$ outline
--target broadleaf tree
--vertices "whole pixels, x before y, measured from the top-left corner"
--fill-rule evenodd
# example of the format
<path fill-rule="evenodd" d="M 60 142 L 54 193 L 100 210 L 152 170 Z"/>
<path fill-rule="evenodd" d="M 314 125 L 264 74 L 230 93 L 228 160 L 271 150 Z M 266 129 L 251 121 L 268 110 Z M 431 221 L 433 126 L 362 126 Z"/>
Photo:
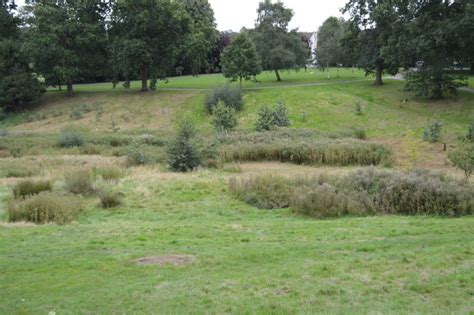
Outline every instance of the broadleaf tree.
<path fill-rule="evenodd" d="M 261 67 L 259 57 L 257 53 L 255 45 L 249 37 L 247 33 L 243 32 L 234 37 L 230 45 L 224 51 L 222 57 L 222 71 L 224 76 L 231 79 L 231 81 L 239 81 L 241 88 L 243 80 L 250 80 L 255 78 L 261 71 Z"/>
<path fill-rule="evenodd" d="M 141 81 L 141 91 L 148 91 L 148 82 L 151 78 L 150 88 L 155 90 L 157 80 L 166 78 L 167 74 L 171 72 L 176 64 L 181 48 L 191 31 L 191 19 L 184 7 L 183 3 L 169 0 L 150 0 L 144 1 L 125 0 L 115 2 L 111 19 L 110 37 L 112 41 L 111 48 L 112 63 L 117 81 L 121 76 L 125 81 L 125 86 L 128 86 L 131 79 L 139 77 Z"/>
<path fill-rule="evenodd" d="M 0 108 L 8 110 L 18 110 L 26 104 L 42 95 L 45 90 L 40 78 L 34 73 L 31 67 L 28 56 L 22 48 L 22 35 L 20 29 L 20 19 L 14 13 L 16 7 L 13 1 L 0 0 Z"/>
<path fill-rule="evenodd" d="M 255 28 L 250 34 L 256 46 L 261 59 L 263 69 L 274 71 L 278 82 L 281 81 L 280 71 L 287 69 L 298 69 L 306 65 L 309 55 L 307 47 L 295 30 L 288 30 L 289 24 L 294 14 L 292 10 L 288 8 L 280 1 L 274 3 L 270 0 L 266 0 L 260 3 L 257 11 L 258 16 Z"/>

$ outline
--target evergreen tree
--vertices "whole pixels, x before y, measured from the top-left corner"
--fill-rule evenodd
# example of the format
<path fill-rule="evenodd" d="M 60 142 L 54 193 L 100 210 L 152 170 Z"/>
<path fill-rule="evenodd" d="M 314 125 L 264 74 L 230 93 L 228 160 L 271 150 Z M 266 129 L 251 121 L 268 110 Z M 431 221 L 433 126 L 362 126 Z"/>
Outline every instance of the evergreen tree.
<path fill-rule="evenodd" d="M 168 160 L 170 169 L 174 171 L 182 172 L 186 172 L 191 171 L 200 165 L 201 159 L 198 151 L 193 141 L 196 135 L 195 129 L 191 123 L 187 121 L 181 123 L 179 127 L 178 132 L 175 139 L 171 144 L 168 151 Z"/>

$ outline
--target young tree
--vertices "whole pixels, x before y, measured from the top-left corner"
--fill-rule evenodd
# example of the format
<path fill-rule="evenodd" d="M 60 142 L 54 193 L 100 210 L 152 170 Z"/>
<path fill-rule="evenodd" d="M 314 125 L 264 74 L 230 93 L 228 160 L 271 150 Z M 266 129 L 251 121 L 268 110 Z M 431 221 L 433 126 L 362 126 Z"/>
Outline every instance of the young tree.
<path fill-rule="evenodd" d="M 194 143 L 196 134 L 194 127 L 189 121 L 183 121 L 179 127 L 178 132 L 175 139 L 170 145 L 168 152 L 168 157 L 170 169 L 174 171 L 182 172 L 186 172 L 191 171 L 200 165 L 201 159 L 197 148 Z"/>
<path fill-rule="evenodd" d="M 464 172 L 467 181 L 474 171 L 474 143 L 466 140 L 457 145 L 459 146 L 449 154 L 449 158 L 454 165 L 455 166 Z"/>
<path fill-rule="evenodd" d="M 23 51 L 20 39 L 22 35 L 19 28 L 20 20 L 14 16 L 13 12 L 16 7 L 12 1 L 1 0 L 0 3 L 0 109 L 4 108 L 8 110 L 18 109 L 25 103 L 33 100 L 41 95 L 44 91 L 44 86 L 33 72 L 29 64 L 29 60 Z"/>
<path fill-rule="evenodd" d="M 266 0 L 259 4 L 257 22 L 255 28 L 251 33 L 252 38 L 256 46 L 261 59 L 264 70 L 270 70 L 274 71 L 278 81 L 282 81 L 279 71 L 284 69 L 297 68 L 304 66 L 309 56 L 307 48 L 295 30 L 289 31 L 288 26 L 293 16 L 293 10 L 286 8 L 282 2 L 271 3 L 271 0 Z"/>
<path fill-rule="evenodd" d="M 124 0 L 115 2 L 111 19 L 111 27 L 110 32 L 112 40 L 111 50 L 112 56 L 112 62 L 117 77 L 122 75 L 127 83 L 134 77 L 138 75 L 141 79 L 143 92 L 148 91 L 148 81 L 151 77 L 150 89 L 155 89 L 157 79 L 163 79 L 176 63 L 177 56 L 184 41 L 188 36 L 191 30 L 191 19 L 181 3 L 169 0 L 150 0 L 144 1 Z"/>
<path fill-rule="evenodd" d="M 72 96 L 74 83 L 81 81 L 88 76 L 94 77 L 97 72 L 105 73 L 104 64 L 106 64 L 105 48 L 106 44 L 105 18 L 106 2 L 91 1 L 72 1 L 40 0 L 32 2 L 31 13 L 26 16 L 27 22 L 30 26 L 29 33 L 29 50 L 36 68 L 45 78 L 48 85 L 67 85 L 67 96 Z"/>
<path fill-rule="evenodd" d="M 261 72 L 260 61 L 254 44 L 246 33 L 241 33 L 235 37 L 229 46 L 224 51 L 222 58 L 222 71 L 224 76 L 231 79 L 233 82 L 239 80 L 241 88 L 243 80 L 249 80 L 253 78 Z"/>

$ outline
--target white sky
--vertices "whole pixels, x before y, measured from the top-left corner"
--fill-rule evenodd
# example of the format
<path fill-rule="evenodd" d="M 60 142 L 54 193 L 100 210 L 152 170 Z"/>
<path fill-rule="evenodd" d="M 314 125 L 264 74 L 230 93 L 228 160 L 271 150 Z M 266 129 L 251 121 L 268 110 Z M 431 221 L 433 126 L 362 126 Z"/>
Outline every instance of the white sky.
<path fill-rule="evenodd" d="M 349 0 L 282 0 L 286 6 L 294 11 L 294 16 L 290 26 L 292 28 L 299 28 L 300 31 L 317 31 L 318 27 L 330 16 L 334 16 L 338 17 L 342 16 L 340 10 Z M 209 0 L 214 11 L 218 29 L 222 31 L 228 30 L 239 31 L 242 27 L 253 28 L 258 13 L 256 13 L 260 0 Z"/>
<path fill-rule="evenodd" d="M 342 16 L 340 10 L 348 0 L 282 0 L 287 8 L 291 8 L 295 14 L 290 25 L 291 28 L 297 28 L 301 31 L 306 31 L 308 32 L 317 31 L 318 27 L 330 16 L 334 16 L 338 17 Z M 221 31 L 229 30 L 240 31 L 242 27 L 253 28 L 258 13 L 256 13 L 260 0 L 208 0 L 214 10 L 218 29 Z M 17 5 L 23 5 L 25 0 L 16 0 Z"/>

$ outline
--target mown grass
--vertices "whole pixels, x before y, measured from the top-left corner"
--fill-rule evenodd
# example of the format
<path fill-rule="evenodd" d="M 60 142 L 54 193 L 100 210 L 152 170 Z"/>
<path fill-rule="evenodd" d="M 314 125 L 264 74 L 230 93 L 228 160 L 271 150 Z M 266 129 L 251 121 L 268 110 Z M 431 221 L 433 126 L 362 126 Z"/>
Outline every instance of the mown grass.
<path fill-rule="evenodd" d="M 252 208 L 222 192 L 226 179 L 219 174 L 207 172 L 165 180 L 128 181 L 121 187 L 125 191 L 127 208 L 114 210 L 90 210 L 79 218 L 79 224 L 64 226 L 0 227 L 0 292 L 0 313 L 65 313 L 79 311 L 86 313 L 251 313 L 338 312 L 365 313 L 369 312 L 420 313 L 469 313 L 472 309 L 472 268 L 474 239 L 471 232 L 474 224 L 473 218 L 447 219 L 424 217 L 390 217 L 317 221 L 294 215 L 285 210 L 266 211 Z M 140 257 L 182 253 L 197 256 L 197 263 L 183 266 L 139 266 L 134 263 Z"/>

